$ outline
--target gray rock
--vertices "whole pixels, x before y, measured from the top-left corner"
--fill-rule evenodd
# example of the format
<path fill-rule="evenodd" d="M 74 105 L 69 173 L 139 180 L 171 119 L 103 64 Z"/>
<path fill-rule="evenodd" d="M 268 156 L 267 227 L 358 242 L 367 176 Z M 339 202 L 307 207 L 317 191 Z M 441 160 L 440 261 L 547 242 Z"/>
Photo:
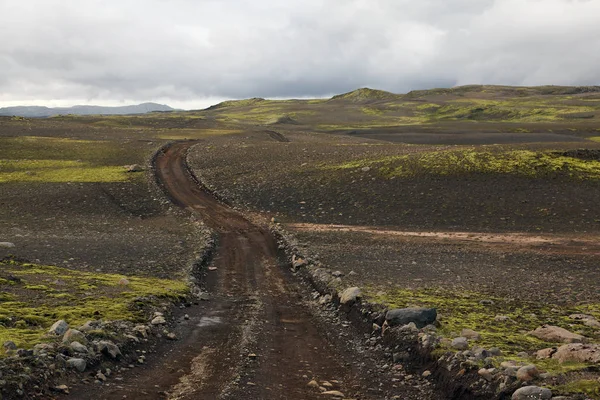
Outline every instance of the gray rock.
<path fill-rule="evenodd" d="M 54 334 L 58 336 L 62 335 L 69 329 L 69 325 L 66 321 L 62 320 L 59 320 L 52 325 L 48 332 L 51 334 Z"/>
<path fill-rule="evenodd" d="M 355 302 L 356 300 L 362 296 L 362 293 L 359 287 L 352 287 L 344 290 L 340 297 L 340 303 L 343 304 L 351 304 Z"/>
<path fill-rule="evenodd" d="M 161 325 L 166 324 L 166 322 L 165 318 L 161 315 L 154 317 L 151 322 L 152 325 Z"/>
<path fill-rule="evenodd" d="M 14 248 L 15 246 L 15 244 L 11 242 L 0 242 L 0 248 Z"/>
<path fill-rule="evenodd" d="M 71 342 L 70 346 L 72 350 L 78 353 L 87 353 L 88 351 L 87 347 L 77 341 L 72 341 L 74 342 Z"/>
<path fill-rule="evenodd" d="M 122 355 L 118 346 L 113 343 L 109 341 L 102 341 L 98 342 L 97 347 L 98 351 L 114 359 L 116 359 Z"/>
<path fill-rule="evenodd" d="M 452 340 L 451 346 L 456 349 L 459 350 L 466 350 L 469 346 L 468 344 L 468 340 L 464 337 L 457 337 Z"/>
<path fill-rule="evenodd" d="M 14 342 L 10 341 L 7 341 L 3 343 L 3 348 L 6 350 L 16 350 L 17 348 L 16 344 Z"/>
<path fill-rule="evenodd" d="M 434 323 L 437 318 L 437 312 L 435 308 L 405 308 L 403 309 L 395 309 L 391 310 L 386 313 L 386 320 L 390 326 L 395 326 L 399 325 L 401 326 L 406 325 L 412 322 L 420 329 L 430 324 Z"/>
<path fill-rule="evenodd" d="M 517 372 L 517 379 L 518 379 L 525 382 L 530 381 L 534 379 L 540 375 L 539 371 L 535 365 L 528 365 L 520 368 Z"/>
<path fill-rule="evenodd" d="M 79 342 L 80 343 L 87 343 L 87 340 L 85 336 L 81 331 L 74 329 L 68 329 L 64 334 L 62 341 L 65 344 L 69 344 L 75 341 Z"/>
<path fill-rule="evenodd" d="M 491 382 L 493 379 L 493 369 L 491 369 L 481 368 L 480 370 L 479 368 L 478 374 L 486 380 L 486 381 Z"/>
<path fill-rule="evenodd" d="M 549 389 L 536 386 L 526 386 L 519 389 L 514 392 L 511 398 L 513 400 L 548 400 L 552 398 L 552 393 Z"/>
<path fill-rule="evenodd" d="M 80 372 L 84 372 L 86 368 L 86 364 L 87 365 L 85 360 L 80 358 L 71 358 L 67 360 L 67 365 L 78 370 Z"/>

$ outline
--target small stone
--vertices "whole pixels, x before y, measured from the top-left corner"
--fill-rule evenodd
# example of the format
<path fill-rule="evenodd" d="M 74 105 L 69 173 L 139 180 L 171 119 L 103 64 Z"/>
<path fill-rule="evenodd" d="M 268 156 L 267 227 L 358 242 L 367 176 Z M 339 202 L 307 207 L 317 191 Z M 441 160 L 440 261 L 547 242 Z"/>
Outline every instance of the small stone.
<path fill-rule="evenodd" d="M 184 320 L 189 320 L 190 318 L 188 314 L 185 314 L 184 316 Z"/>
<path fill-rule="evenodd" d="M 536 352 L 536 359 L 547 359 L 551 358 L 554 353 L 556 353 L 557 349 L 558 348 L 545 348 L 547 349 L 543 349 Z"/>
<path fill-rule="evenodd" d="M 138 164 L 133 164 L 131 165 L 125 165 L 124 168 L 125 168 L 127 172 L 140 172 L 144 170 L 144 168 Z"/>
<path fill-rule="evenodd" d="M 359 287 L 350 287 L 343 291 L 342 295 L 340 297 L 340 303 L 342 304 L 349 305 L 353 303 L 362 296 L 362 293 Z"/>
<path fill-rule="evenodd" d="M 58 336 L 62 335 L 69 329 L 69 325 L 66 321 L 62 320 L 59 320 L 54 323 L 51 327 L 48 332 L 51 334 L 54 334 Z"/>
<path fill-rule="evenodd" d="M 15 246 L 15 244 L 11 242 L 0 242 L 0 248 L 14 248 Z"/>
<path fill-rule="evenodd" d="M 103 373 L 99 371 L 96 375 L 96 379 L 97 379 L 102 382 L 104 382 L 108 379 L 107 378 Z"/>
<path fill-rule="evenodd" d="M 452 340 L 451 346 L 456 349 L 459 350 L 464 350 L 468 349 L 469 345 L 468 344 L 467 338 L 463 337 L 457 337 Z"/>
<path fill-rule="evenodd" d="M 332 276 L 336 277 L 340 277 L 344 276 L 344 273 L 340 271 L 334 271 L 333 273 L 332 271 Z"/>
<path fill-rule="evenodd" d="M 476 341 L 480 339 L 481 337 L 479 333 L 471 329 L 463 329 L 460 336 L 464 337 L 470 340 L 474 340 Z"/>
<path fill-rule="evenodd" d="M 495 304 L 493 300 L 486 299 L 479 301 L 479 304 L 486 306 L 491 306 Z"/>
<path fill-rule="evenodd" d="M 488 350 L 491 355 L 494 356 L 498 357 L 502 355 L 502 351 L 500 349 L 496 347 L 493 347 Z"/>
<path fill-rule="evenodd" d="M 317 381 L 315 380 L 310 380 L 312 381 L 308 382 L 307 386 L 313 388 L 319 388 L 319 385 Z"/>
<path fill-rule="evenodd" d="M 548 400 L 552 398 L 552 392 L 548 389 L 535 386 L 526 386 L 519 389 L 514 392 L 511 398 L 513 400 Z"/>
<path fill-rule="evenodd" d="M 127 286 L 131 283 L 130 282 L 129 280 L 125 278 L 121 278 L 118 282 L 118 285 L 123 286 Z"/>
<path fill-rule="evenodd" d="M 321 383 L 321 387 L 322 386 L 326 388 L 333 388 L 333 384 L 327 381 L 325 381 Z"/>
<path fill-rule="evenodd" d="M 86 368 L 86 362 L 84 359 L 78 358 L 71 358 L 67 360 L 67 365 L 78 370 L 80 372 L 84 372 Z"/>
<path fill-rule="evenodd" d="M 427 370 L 426 370 L 422 373 L 422 377 L 425 378 L 427 378 L 431 376 L 432 375 L 431 371 Z"/>
<path fill-rule="evenodd" d="M 109 341 L 101 341 L 97 343 L 98 351 L 114 359 L 116 359 L 122 355 L 118 346 L 113 343 Z"/>
<path fill-rule="evenodd" d="M 62 340 L 63 344 L 69 344 L 75 341 L 82 343 L 87 343 L 87 340 L 85 336 L 81 331 L 74 329 L 68 329 L 64 334 L 64 335 Z"/>
<path fill-rule="evenodd" d="M 539 372 L 539 371 L 535 365 L 528 365 L 520 368 L 517 372 L 517 379 L 518 379 L 525 382 L 530 381 L 538 377 L 540 373 Z"/>
<path fill-rule="evenodd" d="M 84 345 L 76 341 L 72 341 L 70 345 L 71 349 L 77 353 L 86 353 L 88 352 L 88 348 Z"/>
<path fill-rule="evenodd" d="M 248 353 L 248 358 L 252 359 L 256 359 L 257 357 L 258 356 L 254 353 L 250 353 L 249 355 Z"/>
<path fill-rule="evenodd" d="M 171 332 L 167 334 L 167 339 L 172 340 L 177 340 L 177 337 L 175 333 Z"/>
<path fill-rule="evenodd" d="M 321 393 L 324 395 L 328 395 L 333 397 L 337 397 L 344 398 L 345 396 L 342 392 L 334 390 L 330 390 L 332 391 L 326 391 Z"/>
<path fill-rule="evenodd" d="M 69 387 L 66 385 L 59 385 L 53 388 L 53 390 L 54 390 L 61 393 L 68 394 L 69 392 Z"/>
<path fill-rule="evenodd" d="M 9 350 L 16 350 L 17 348 L 16 344 L 14 342 L 10 341 L 5 341 L 3 344 L 3 348 L 8 351 Z"/>
<path fill-rule="evenodd" d="M 161 315 L 154 317 L 151 322 L 152 325 L 161 325 L 166 324 L 166 322 L 165 318 Z"/>
<path fill-rule="evenodd" d="M 364 167 L 362 167 L 361 170 L 363 172 L 368 172 L 372 169 L 370 167 L 366 166 Z"/>
<path fill-rule="evenodd" d="M 480 370 L 479 368 L 478 374 L 484 378 L 485 380 L 489 382 L 492 381 L 493 377 L 493 376 L 490 370 L 485 368 L 481 368 Z"/>

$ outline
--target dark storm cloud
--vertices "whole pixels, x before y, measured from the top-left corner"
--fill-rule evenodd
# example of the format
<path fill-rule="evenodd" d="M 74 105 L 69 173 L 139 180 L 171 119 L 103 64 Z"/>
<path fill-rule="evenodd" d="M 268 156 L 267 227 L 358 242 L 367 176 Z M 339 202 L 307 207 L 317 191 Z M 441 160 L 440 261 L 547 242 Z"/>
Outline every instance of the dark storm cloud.
<path fill-rule="evenodd" d="M 600 84 L 600 23 L 600 1 L 550 0 L 304 0 L 269 1 L 221 0 L 103 0 L 0 0 L 0 102 L 42 101 L 55 99 L 100 100 L 106 101 L 166 99 L 183 102 L 205 97 L 237 98 L 254 96 L 273 97 L 321 96 L 368 86 L 401 92 L 413 89 L 474 83 L 527 85 L 548 84 Z"/>

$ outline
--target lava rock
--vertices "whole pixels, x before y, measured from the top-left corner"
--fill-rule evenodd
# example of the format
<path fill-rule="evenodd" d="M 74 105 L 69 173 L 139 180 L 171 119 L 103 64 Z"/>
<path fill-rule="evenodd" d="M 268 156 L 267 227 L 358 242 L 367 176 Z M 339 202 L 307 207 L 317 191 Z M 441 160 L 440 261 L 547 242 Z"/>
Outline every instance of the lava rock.
<path fill-rule="evenodd" d="M 419 329 L 435 322 L 437 318 L 437 312 L 435 308 L 405 308 L 403 309 L 394 309 L 387 312 L 385 317 L 389 326 L 402 326 L 413 322 Z"/>

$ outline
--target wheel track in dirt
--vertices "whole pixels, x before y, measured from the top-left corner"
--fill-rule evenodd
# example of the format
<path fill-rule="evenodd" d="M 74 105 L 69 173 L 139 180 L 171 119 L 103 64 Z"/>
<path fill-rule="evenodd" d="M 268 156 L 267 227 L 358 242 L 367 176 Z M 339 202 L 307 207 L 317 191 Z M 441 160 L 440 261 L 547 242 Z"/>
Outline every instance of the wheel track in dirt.
<path fill-rule="evenodd" d="M 327 340 L 323 324 L 317 321 L 301 298 L 302 291 L 278 261 L 277 242 L 268 230 L 252 223 L 210 194 L 191 173 L 186 161 L 188 151 L 196 142 L 174 142 L 155 157 L 154 164 L 157 180 L 173 203 L 199 216 L 218 236 L 217 245 L 211 265 L 215 270 L 208 272 L 207 287 L 212 296 L 211 300 L 186 310 L 190 320 L 180 318 L 175 330 L 180 340 L 159 344 L 155 353 L 148 355 L 147 363 L 124 373 L 121 381 L 103 386 L 91 393 L 84 386 L 74 392 L 78 399 L 277 399 L 300 400 L 325 398 L 318 390 L 306 386 L 310 379 L 339 381 L 335 388 L 353 398 L 382 400 L 381 381 L 372 376 L 362 376 L 357 367 L 356 354 L 345 352 Z M 404 399 L 424 399 L 422 392 L 415 388 L 405 387 L 394 394 L 403 394 Z"/>

